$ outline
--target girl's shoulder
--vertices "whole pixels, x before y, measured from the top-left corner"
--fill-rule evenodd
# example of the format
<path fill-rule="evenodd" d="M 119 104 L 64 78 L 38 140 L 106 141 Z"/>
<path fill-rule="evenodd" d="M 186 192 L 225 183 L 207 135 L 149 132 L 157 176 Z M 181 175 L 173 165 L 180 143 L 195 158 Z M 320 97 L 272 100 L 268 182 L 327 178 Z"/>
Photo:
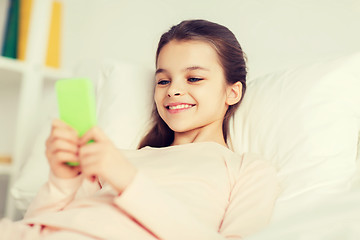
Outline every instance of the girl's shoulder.
<path fill-rule="evenodd" d="M 272 160 L 267 158 L 262 155 L 263 154 L 251 152 L 246 152 L 241 154 L 242 160 L 241 164 L 241 168 L 239 170 L 239 174 L 237 175 L 249 175 L 262 177 L 269 176 L 270 179 L 271 178 L 276 179 L 277 177 L 277 167 L 270 161 Z"/>

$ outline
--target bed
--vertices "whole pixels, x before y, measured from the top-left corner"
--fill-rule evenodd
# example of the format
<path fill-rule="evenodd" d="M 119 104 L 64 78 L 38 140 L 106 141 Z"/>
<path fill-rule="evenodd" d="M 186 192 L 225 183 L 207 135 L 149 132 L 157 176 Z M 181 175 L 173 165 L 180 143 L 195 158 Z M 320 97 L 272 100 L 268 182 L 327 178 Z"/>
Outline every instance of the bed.
<path fill-rule="evenodd" d="M 333 59 L 329 59 L 270 73 L 248 80 L 247 91 L 243 102 L 235 116 L 232 126 L 233 149 L 238 153 L 253 152 L 261 154 L 277 168 L 282 191 L 275 207 L 273 216 L 268 226 L 247 239 L 254 240 L 289 239 L 293 240 L 330 239 L 360 239 L 360 149 L 359 145 L 360 119 L 360 52 Z M 152 70 L 130 64 L 111 61 L 106 61 L 95 65 L 101 70 L 93 77 L 96 87 L 98 118 L 99 124 L 119 148 L 135 148 L 142 134 L 146 129 L 151 108 L 151 86 Z M 12 187 L 11 193 L 15 200 L 17 208 L 22 215 L 40 187 L 47 179 L 49 169 L 44 154 L 44 142 L 49 133 L 49 125 L 52 118 L 57 116 L 55 106 L 34 143 L 32 152 L 22 167 L 20 176 Z M 138 101 L 127 101 L 135 95 Z M 94 66 L 89 66 L 85 69 L 94 69 Z"/>

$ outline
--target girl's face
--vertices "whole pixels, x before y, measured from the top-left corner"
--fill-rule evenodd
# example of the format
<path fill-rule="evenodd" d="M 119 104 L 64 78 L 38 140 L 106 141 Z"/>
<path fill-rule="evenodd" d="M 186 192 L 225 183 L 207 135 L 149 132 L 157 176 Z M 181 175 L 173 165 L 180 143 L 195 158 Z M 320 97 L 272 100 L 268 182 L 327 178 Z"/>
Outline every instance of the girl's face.
<path fill-rule="evenodd" d="M 181 133 L 213 125 L 221 128 L 224 116 L 228 107 L 227 98 L 230 91 L 229 87 L 226 83 L 224 73 L 216 52 L 208 43 L 201 41 L 180 41 L 172 40 L 163 47 L 158 57 L 156 75 L 156 83 L 154 99 L 160 116 L 175 133 Z"/>

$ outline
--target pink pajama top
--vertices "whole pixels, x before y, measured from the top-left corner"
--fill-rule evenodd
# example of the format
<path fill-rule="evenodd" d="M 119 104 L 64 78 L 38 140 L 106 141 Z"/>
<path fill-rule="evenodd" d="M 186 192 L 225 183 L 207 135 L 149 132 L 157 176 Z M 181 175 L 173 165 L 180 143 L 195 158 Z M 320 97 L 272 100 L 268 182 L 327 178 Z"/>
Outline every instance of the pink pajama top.
<path fill-rule="evenodd" d="M 145 147 L 139 150 L 123 151 L 127 159 L 139 169 L 134 179 L 120 196 L 109 184 L 103 183 L 101 188 L 99 183 L 89 181 L 81 176 L 71 179 L 60 179 L 51 174 L 48 181 L 41 189 L 29 208 L 22 222 L 28 224 L 41 225 L 52 231 L 73 231 L 93 238 L 108 239 L 128 239 L 201 240 L 240 239 L 257 231 L 267 225 L 271 217 L 273 208 L 280 189 L 274 168 L 262 160 L 259 155 L 250 153 L 239 155 L 219 144 L 211 142 L 199 142 L 160 148 Z"/>

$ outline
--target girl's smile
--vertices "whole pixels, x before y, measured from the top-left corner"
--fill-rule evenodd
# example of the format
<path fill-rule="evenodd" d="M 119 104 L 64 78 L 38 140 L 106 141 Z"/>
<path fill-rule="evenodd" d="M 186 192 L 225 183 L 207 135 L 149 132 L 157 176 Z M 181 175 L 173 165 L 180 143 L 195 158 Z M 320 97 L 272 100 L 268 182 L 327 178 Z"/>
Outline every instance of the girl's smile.
<path fill-rule="evenodd" d="M 197 105 L 195 104 L 184 103 L 178 102 L 174 102 L 176 103 L 170 103 L 165 106 L 165 107 L 168 111 L 168 112 L 173 114 L 182 112 L 189 109 L 190 109 Z"/>

